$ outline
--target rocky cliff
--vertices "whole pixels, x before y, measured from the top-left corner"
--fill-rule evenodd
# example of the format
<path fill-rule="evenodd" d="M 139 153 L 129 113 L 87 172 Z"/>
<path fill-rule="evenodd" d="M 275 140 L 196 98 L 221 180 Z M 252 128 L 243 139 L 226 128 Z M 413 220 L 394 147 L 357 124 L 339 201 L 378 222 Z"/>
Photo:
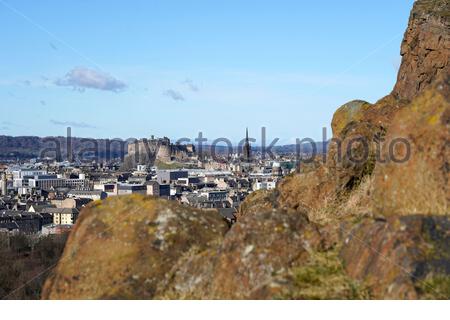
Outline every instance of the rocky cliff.
<path fill-rule="evenodd" d="M 402 99 L 411 100 L 419 93 L 430 86 L 437 79 L 447 77 L 450 70 L 450 57 L 449 53 L 450 45 L 450 13 L 449 2 L 446 0 L 421 0 L 415 2 L 411 15 L 407 30 L 401 48 L 401 54 L 403 58 L 398 77 L 393 93 L 397 98 Z"/>
<path fill-rule="evenodd" d="M 300 172 L 283 180 L 275 191 L 258 192 L 249 197 L 241 207 L 238 222 L 229 229 L 212 211 L 199 211 L 155 199 L 123 197 L 96 204 L 83 211 L 53 276 L 49 278 L 44 289 L 44 297 L 52 299 L 99 298 L 223 299 L 381 299 L 450 298 L 450 224 L 448 203 L 450 199 L 449 179 L 450 175 L 450 77 L 448 68 L 449 42 L 449 2 L 444 0 L 417 0 L 414 5 L 402 49 L 403 59 L 396 85 L 392 93 L 373 104 L 358 100 L 347 103 L 336 111 L 332 121 L 333 136 L 326 159 L 318 158 L 315 162 L 302 166 Z"/>

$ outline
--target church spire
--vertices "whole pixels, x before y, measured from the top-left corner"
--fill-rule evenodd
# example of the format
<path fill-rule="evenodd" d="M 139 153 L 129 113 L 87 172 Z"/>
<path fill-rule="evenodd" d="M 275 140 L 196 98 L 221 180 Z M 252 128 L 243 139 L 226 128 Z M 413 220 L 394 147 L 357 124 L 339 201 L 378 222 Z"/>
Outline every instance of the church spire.
<path fill-rule="evenodd" d="M 244 159 L 246 162 L 250 162 L 251 158 L 251 148 L 249 140 L 248 132 L 248 128 L 246 128 L 246 138 L 245 143 L 243 149 Z"/>

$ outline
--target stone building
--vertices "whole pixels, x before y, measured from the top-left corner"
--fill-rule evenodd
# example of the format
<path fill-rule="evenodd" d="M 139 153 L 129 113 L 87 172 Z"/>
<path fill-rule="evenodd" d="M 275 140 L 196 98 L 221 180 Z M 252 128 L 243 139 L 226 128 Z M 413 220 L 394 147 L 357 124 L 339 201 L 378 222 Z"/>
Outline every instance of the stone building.
<path fill-rule="evenodd" d="M 155 161 L 168 162 L 175 160 L 180 161 L 188 158 L 194 155 L 195 151 L 195 147 L 191 144 L 189 145 L 175 144 L 171 143 L 170 139 L 166 137 L 162 138 L 156 138 L 152 135 L 151 138 L 138 140 L 133 143 L 128 144 L 128 157 L 134 157 L 135 161 L 140 164 L 148 164 L 153 165 Z"/>

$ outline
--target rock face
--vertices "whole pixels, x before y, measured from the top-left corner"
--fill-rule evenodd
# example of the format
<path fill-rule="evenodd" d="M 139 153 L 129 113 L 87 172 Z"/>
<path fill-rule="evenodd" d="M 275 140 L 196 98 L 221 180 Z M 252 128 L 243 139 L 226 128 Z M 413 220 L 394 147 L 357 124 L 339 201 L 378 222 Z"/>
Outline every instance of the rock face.
<path fill-rule="evenodd" d="M 292 215 L 279 211 L 261 212 L 243 217 L 237 225 L 230 230 L 223 242 L 213 251 L 206 251 L 198 254 L 187 260 L 171 275 L 161 291 L 161 297 L 178 298 L 246 299 L 265 299 L 273 297 L 272 293 L 259 291 L 263 286 L 271 284 L 275 286 L 276 276 L 286 271 L 289 267 L 301 263 L 303 258 L 308 256 L 308 250 L 315 249 L 321 244 L 320 235 L 316 227 L 309 223 L 306 217 L 300 214 Z"/>
<path fill-rule="evenodd" d="M 404 103 L 395 99 L 393 96 L 389 95 L 380 100 L 373 105 L 362 101 L 354 101 L 347 104 L 338 109 L 334 114 L 332 123 L 333 133 L 333 139 L 330 143 L 327 158 L 327 166 L 331 172 L 331 176 L 336 179 L 336 192 L 339 194 L 346 194 L 359 186 L 365 176 L 370 175 L 373 171 L 377 160 L 379 156 L 380 143 L 384 138 L 390 126 L 394 114 L 405 107 Z"/>
<path fill-rule="evenodd" d="M 398 299 L 433 298 L 450 299 L 450 231 L 449 202 L 450 154 L 449 17 L 449 2 L 445 0 L 416 0 L 402 47 L 403 60 L 393 93 L 372 104 L 357 99 L 337 109 L 332 121 L 333 135 L 325 161 L 319 159 L 301 166 L 299 172 L 283 179 L 275 191 L 254 193 L 241 206 L 238 222 L 229 230 L 217 212 L 195 210 L 164 201 L 140 197 L 117 198 L 94 204 L 83 212 L 54 273 L 44 287 L 44 297 L 52 299 L 96 298 L 227 299 L 339 299 L 391 298 Z M 390 150 L 389 146 L 397 138 L 406 139 L 411 148 L 408 160 L 400 163 L 393 159 L 402 159 L 408 151 L 404 144 Z"/>
<path fill-rule="evenodd" d="M 277 188 L 278 192 L 278 205 L 285 210 L 292 211 L 308 212 L 308 217 L 316 222 L 321 219 L 324 208 L 331 206 L 335 203 L 337 198 L 336 191 L 336 179 L 332 177 L 330 171 L 326 166 L 320 164 L 315 170 L 303 172 L 287 177 L 279 183 Z"/>
<path fill-rule="evenodd" d="M 415 2 L 402 46 L 403 59 L 396 86 L 391 94 L 372 104 L 359 100 L 352 101 L 339 108 L 335 113 L 332 120 L 333 138 L 330 142 L 326 161 L 307 173 L 299 173 L 284 180 L 278 187 L 278 201 L 280 206 L 287 209 L 307 209 L 310 219 L 334 216 L 347 216 L 341 209 L 351 207 L 346 205 L 355 193 L 359 193 L 368 186 L 360 186 L 365 181 L 375 181 L 370 188 L 372 208 L 371 214 L 413 214 L 417 213 L 438 214 L 448 213 L 449 189 L 448 151 L 449 147 L 449 139 L 448 110 L 449 106 L 448 93 L 449 62 L 450 14 L 449 2 L 440 0 L 420 0 Z M 402 165 L 394 162 L 389 155 L 389 148 L 396 139 L 407 139 L 411 146 L 411 159 Z"/>
<path fill-rule="evenodd" d="M 261 212 L 257 214 L 244 217 L 229 233 L 217 252 L 218 256 L 214 265 L 214 269 L 211 279 L 211 293 L 213 298 L 226 299 L 262 299 L 273 298 L 272 293 L 259 292 L 260 288 L 266 285 L 277 286 L 275 282 L 275 276 L 286 271 L 290 267 L 302 263 L 302 259 L 308 256 L 308 250 L 315 250 L 320 244 L 320 236 L 318 230 L 309 223 L 305 215 L 299 214 L 292 215 L 282 212 Z"/>
<path fill-rule="evenodd" d="M 260 291 L 263 286 L 277 286 L 276 279 L 290 268 L 301 265 L 308 252 L 323 246 L 323 241 L 317 228 L 303 214 L 291 214 L 281 211 L 260 212 L 246 216 L 222 238 L 229 228 L 217 212 L 195 210 L 160 200 L 133 196 L 112 199 L 97 203 L 82 212 L 77 226 L 68 241 L 67 247 L 53 276 L 47 280 L 43 297 L 49 299 L 183 299 L 223 298 L 234 299 L 256 298 L 261 299 L 274 297 L 274 292 L 267 289 Z"/>
<path fill-rule="evenodd" d="M 390 215 L 427 214 L 434 215 L 439 214 L 444 215 L 450 213 L 449 203 L 450 199 L 450 89 L 449 83 L 442 83 L 427 91 L 417 98 L 406 108 L 400 111 L 394 119 L 383 147 L 382 160 L 377 162 L 374 175 L 372 202 L 373 211 L 377 214 Z"/>
<path fill-rule="evenodd" d="M 416 299 L 420 297 L 439 299 L 450 299 L 450 232 L 450 219 L 446 217 L 433 217 L 417 215 L 411 215 L 406 217 L 391 217 L 384 221 L 367 220 L 354 228 L 346 238 L 341 254 L 346 270 L 351 277 L 364 281 L 371 289 L 372 298 L 383 299 Z"/>
<path fill-rule="evenodd" d="M 217 212 L 196 210 L 180 206 L 170 202 L 137 196 L 111 198 L 101 203 L 97 202 L 83 211 L 75 228 L 69 239 L 63 255 L 52 277 L 48 279 L 44 289 L 43 297 L 49 299 L 150 299 L 154 296 L 159 280 L 163 278 L 184 254 L 195 248 L 205 250 L 221 239 L 229 227 Z"/>
<path fill-rule="evenodd" d="M 271 211 L 278 206 L 277 196 L 278 198 L 277 191 L 268 190 L 261 190 L 254 192 L 247 197 L 241 205 L 237 216 L 240 218 L 244 215 L 251 214 L 255 214 L 259 212 Z"/>
<path fill-rule="evenodd" d="M 401 48 L 401 54 L 403 58 L 399 72 L 397 82 L 393 91 L 394 96 L 400 99 L 411 100 L 419 93 L 425 89 L 442 76 L 446 77 L 450 72 L 450 57 L 449 53 L 450 47 L 450 3 L 446 0 L 420 0 L 415 2 L 410 18 L 408 26 Z"/>

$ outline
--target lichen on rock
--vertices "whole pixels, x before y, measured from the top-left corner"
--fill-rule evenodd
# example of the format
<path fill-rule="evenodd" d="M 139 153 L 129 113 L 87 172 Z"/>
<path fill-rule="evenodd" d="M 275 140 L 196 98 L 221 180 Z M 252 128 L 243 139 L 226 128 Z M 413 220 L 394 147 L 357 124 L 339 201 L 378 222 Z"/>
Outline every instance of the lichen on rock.
<path fill-rule="evenodd" d="M 44 289 L 43 297 L 49 299 L 148 299 L 153 297 L 160 280 L 180 258 L 193 247 L 206 249 L 221 239 L 228 229 L 227 224 L 216 211 L 203 211 L 177 205 L 168 201 L 139 196 L 127 196 L 108 199 L 102 202 L 97 202 L 82 211 L 75 229 L 69 239 L 65 250 L 53 275 L 47 282 Z"/>

